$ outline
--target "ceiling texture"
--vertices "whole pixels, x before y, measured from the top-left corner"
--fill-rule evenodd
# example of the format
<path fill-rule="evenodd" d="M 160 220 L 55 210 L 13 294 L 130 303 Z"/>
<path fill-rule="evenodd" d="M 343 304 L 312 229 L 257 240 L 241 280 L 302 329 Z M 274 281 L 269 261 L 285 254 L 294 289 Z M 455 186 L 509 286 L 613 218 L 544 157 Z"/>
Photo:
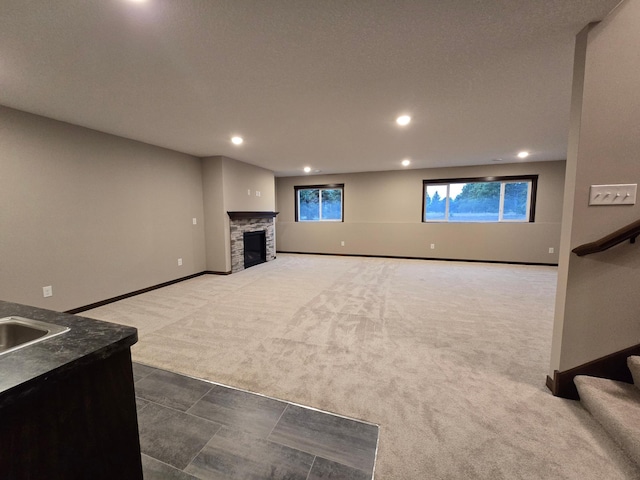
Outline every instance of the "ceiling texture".
<path fill-rule="evenodd" d="M 0 104 L 89 128 L 202 157 L 222 155 L 272 170 L 277 176 L 300 175 L 304 166 L 327 173 L 396 170 L 404 157 L 412 160 L 410 169 L 515 162 L 520 149 L 532 152 L 526 162 L 566 159 L 575 35 L 588 23 L 603 19 L 620 0 L 137 0 L 0 0 Z M 414 118 L 407 127 L 398 127 L 394 119 L 405 112 Z M 240 147 L 229 142 L 232 135 L 245 137 Z"/>

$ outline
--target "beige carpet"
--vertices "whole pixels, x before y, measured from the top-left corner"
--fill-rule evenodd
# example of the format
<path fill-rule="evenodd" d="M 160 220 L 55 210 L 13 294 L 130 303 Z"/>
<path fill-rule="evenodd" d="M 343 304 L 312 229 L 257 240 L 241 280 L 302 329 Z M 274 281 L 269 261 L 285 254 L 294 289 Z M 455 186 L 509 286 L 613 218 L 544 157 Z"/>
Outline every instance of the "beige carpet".
<path fill-rule="evenodd" d="M 203 276 L 86 312 L 82 315 L 138 327 L 141 341 L 132 349 L 135 361 L 376 423 L 381 427 L 375 479 L 640 479 L 637 470 L 579 403 L 553 397 L 544 386 L 549 363 L 556 276 L 556 268 L 545 267 L 280 254 L 276 260 L 229 276 Z"/>

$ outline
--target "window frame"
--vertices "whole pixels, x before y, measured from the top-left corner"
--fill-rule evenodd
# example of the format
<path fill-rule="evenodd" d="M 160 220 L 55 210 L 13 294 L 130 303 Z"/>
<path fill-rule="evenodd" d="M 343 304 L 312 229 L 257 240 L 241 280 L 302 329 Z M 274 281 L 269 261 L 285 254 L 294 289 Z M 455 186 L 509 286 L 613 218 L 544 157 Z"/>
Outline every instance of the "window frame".
<path fill-rule="evenodd" d="M 467 223 L 535 223 L 535 216 L 538 175 L 517 175 L 513 176 L 495 176 L 479 177 L 461 178 L 433 179 L 423 180 L 422 197 L 422 223 L 458 223 L 462 224 Z M 495 183 L 500 181 L 500 194 L 499 217 L 497 221 L 477 222 L 458 222 L 449 220 L 450 185 L 462 183 Z M 502 218 L 504 205 L 504 196 L 505 184 L 510 183 L 518 183 L 524 181 L 531 182 L 531 186 L 527 202 L 529 209 L 529 216 L 528 220 L 506 220 Z M 447 193 L 445 207 L 445 218 L 441 220 L 427 220 L 425 217 L 426 213 L 426 198 L 428 185 L 439 185 L 446 186 Z"/>
<path fill-rule="evenodd" d="M 344 222 L 344 184 L 325 184 L 321 185 L 306 185 L 294 186 L 295 222 L 310 223 L 333 223 Z M 332 190 L 339 189 L 341 192 L 341 219 L 325 219 L 319 218 L 318 220 L 299 220 L 299 190 L 319 190 L 319 199 L 320 203 L 319 205 L 320 217 L 322 216 L 322 209 L 321 205 L 322 199 L 322 190 Z"/>

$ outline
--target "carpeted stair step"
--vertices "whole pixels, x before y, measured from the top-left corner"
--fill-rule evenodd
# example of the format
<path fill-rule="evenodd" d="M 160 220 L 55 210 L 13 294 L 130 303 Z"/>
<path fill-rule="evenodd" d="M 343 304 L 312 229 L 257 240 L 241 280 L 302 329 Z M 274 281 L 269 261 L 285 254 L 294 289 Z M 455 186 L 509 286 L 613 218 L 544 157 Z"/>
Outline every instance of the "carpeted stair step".
<path fill-rule="evenodd" d="M 627 358 L 627 363 L 628 367 L 631 372 L 633 379 L 634 383 L 636 387 L 640 388 L 640 356 L 631 356 Z"/>
<path fill-rule="evenodd" d="M 631 384 L 600 378 L 585 376 L 575 376 L 574 381 L 579 393 L 582 404 L 634 461 L 640 466 L 640 390 Z"/>

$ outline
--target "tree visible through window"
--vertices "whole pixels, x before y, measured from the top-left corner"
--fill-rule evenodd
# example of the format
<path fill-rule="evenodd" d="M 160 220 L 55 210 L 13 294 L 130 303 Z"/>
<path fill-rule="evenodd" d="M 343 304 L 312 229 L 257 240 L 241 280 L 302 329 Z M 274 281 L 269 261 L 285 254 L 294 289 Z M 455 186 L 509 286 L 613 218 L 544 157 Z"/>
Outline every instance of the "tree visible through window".
<path fill-rule="evenodd" d="M 295 187 L 296 203 L 296 221 L 342 221 L 343 213 L 343 184 L 337 185 L 311 186 L 305 186 Z"/>
<path fill-rule="evenodd" d="M 423 221 L 474 222 L 503 222 L 507 221 L 526 222 L 532 222 L 533 218 L 537 180 L 537 176 L 525 176 L 521 177 L 504 177 L 440 180 L 424 180 L 424 210 Z"/>

